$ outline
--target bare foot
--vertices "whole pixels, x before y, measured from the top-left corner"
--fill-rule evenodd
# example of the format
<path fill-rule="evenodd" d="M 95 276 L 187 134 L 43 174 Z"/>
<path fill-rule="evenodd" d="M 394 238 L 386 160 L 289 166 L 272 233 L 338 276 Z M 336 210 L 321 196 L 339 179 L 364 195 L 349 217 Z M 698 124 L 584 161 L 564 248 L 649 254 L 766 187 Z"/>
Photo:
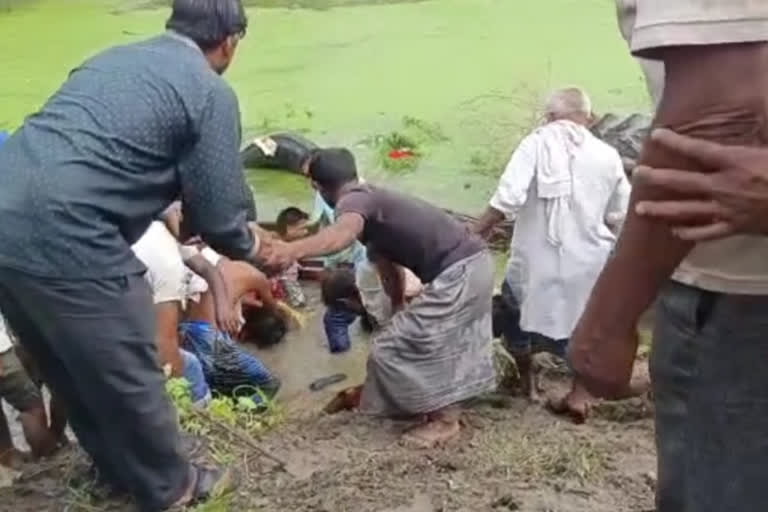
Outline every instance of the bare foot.
<path fill-rule="evenodd" d="M 588 417 L 593 398 L 581 385 L 574 381 L 571 391 L 565 396 L 559 399 L 550 399 L 547 403 L 547 408 L 554 413 L 560 415 L 566 415 L 570 417 L 575 424 L 583 424 Z"/>
<path fill-rule="evenodd" d="M 0 465 L 4 466 L 11 469 L 18 470 L 27 462 L 31 460 L 30 454 L 21 451 L 15 448 L 13 448 L 0 454 Z"/>
<path fill-rule="evenodd" d="M 460 433 L 461 427 L 460 423 L 461 413 L 461 408 L 454 406 L 450 406 L 428 414 L 426 422 L 411 429 L 404 434 L 403 439 L 407 444 L 412 444 L 419 448 L 425 449 L 429 449 L 448 442 L 457 437 Z"/>
<path fill-rule="evenodd" d="M 359 409 L 362 391 L 362 386 L 355 386 L 357 387 L 348 388 L 338 393 L 322 410 L 327 414 L 335 414 L 344 411 Z"/>
<path fill-rule="evenodd" d="M 448 442 L 457 437 L 460 433 L 460 425 L 459 421 L 447 422 L 440 420 L 432 420 L 422 424 L 407 431 L 403 436 L 403 440 L 406 445 L 410 445 L 420 449 L 430 449 Z"/>
<path fill-rule="evenodd" d="M 643 376 L 641 377 L 633 378 L 630 384 L 630 389 L 629 391 L 630 397 L 639 396 L 646 394 L 651 392 L 651 385 L 650 380 L 648 376 Z"/>

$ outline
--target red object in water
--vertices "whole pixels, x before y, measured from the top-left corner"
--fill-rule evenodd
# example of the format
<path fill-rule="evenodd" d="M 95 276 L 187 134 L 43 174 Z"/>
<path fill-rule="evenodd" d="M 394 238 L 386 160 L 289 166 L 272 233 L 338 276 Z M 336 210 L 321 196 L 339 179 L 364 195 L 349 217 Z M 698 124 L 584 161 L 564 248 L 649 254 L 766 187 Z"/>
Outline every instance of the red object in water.
<path fill-rule="evenodd" d="M 394 149 L 389 152 L 388 156 L 392 159 L 399 159 L 411 157 L 415 156 L 412 150 L 407 148 L 401 148 L 397 149 Z"/>

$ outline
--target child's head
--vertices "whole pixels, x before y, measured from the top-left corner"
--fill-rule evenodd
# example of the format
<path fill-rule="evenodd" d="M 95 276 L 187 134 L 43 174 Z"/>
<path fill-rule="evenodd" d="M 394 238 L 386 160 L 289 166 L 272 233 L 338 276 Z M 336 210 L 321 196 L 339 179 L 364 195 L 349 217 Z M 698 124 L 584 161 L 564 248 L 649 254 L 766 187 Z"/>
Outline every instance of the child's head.
<path fill-rule="evenodd" d="M 278 232 L 284 241 L 289 241 L 296 240 L 304 237 L 308 235 L 307 223 L 309 219 L 309 215 L 300 209 L 295 207 L 289 207 L 279 212 L 276 223 Z"/>
<path fill-rule="evenodd" d="M 263 308 L 249 308 L 243 308 L 243 314 L 245 323 L 238 337 L 240 341 L 254 344 L 260 348 L 267 348 L 276 345 L 282 341 L 287 331 L 287 327 L 285 321 L 276 312 Z"/>
<path fill-rule="evenodd" d="M 360 298 L 359 291 L 356 285 L 354 271 L 347 269 L 335 269 L 330 272 L 321 283 L 321 294 L 323 302 L 326 306 L 339 305 L 343 305 L 357 312 L 361 312 L 363 308 Z"/>

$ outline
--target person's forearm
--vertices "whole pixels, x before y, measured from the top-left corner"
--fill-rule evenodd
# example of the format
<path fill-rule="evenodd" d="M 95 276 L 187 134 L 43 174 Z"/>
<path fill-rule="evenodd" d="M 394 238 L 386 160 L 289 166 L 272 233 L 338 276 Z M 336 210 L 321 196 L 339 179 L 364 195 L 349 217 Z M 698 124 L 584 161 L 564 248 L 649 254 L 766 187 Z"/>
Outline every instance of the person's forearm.
<path fill-rule="evenodd" d="M 359 229 L 345 221 L 337 221 L 337 223 L 327 228 L 320 230 L 317 234 L 291 243 L 291 251 L 296 261 L 304 258 L 318 256 L 324 256 L 336 253 L 350 246 L 355 240 L 362 228 L 362 221 L 360 221 Z"/>
<path fill-rule="evenodd" d="M 731 144 L 765 144 L 763 129 L 765 110 L 766 85 L 768 44 L 670 49 L 665 56 L 666 76 L 663 97 L 653 125 L 672 128 L 679 133 Z M 607 264 L 595 287 L 579 327 L 593 337 L 608 338 L 628 336 L 633 331 L 640 316 L 652 303 L 661 287 L 693 246 L 674 237 L 667 226 L 638 216 L 634 210 L 635 203 L 643 199 L 672 199 L 669 194 L 638 184 L 632 192 L 628 214 L 613 257 Z M 705 170 L 694 162 L 664 150 L 648 140 L 639 159 L 641 164 L 663 168 L 680 168 L 695 171 Z"/>
<path fill-rule="evenodd" d="M 395 308 L 402 306 L 405 299 L 405 275 L 403 269 L 389 260 L 381 260 L 376 263 L 384 291 L 389 297 L 392 303 Z"/>
<path fill-rule="evenodd" d="M 487 237 L 491 229 L 496 225 L 504 220 L 504 214 L 491 206 L 488 206 L 483 214 L 471 227 L 472 231 L 482 237 Z"/>
<path fill-rule="evenodd" d="M 183 377 L 184 365 L 178 346 L 175 340 L 168 336 L 161 336 L 156 339 L 156 343 L 158 354 L 163 366 L 169 365 L 171 370 L 171 376 L 176 377 Z"/>

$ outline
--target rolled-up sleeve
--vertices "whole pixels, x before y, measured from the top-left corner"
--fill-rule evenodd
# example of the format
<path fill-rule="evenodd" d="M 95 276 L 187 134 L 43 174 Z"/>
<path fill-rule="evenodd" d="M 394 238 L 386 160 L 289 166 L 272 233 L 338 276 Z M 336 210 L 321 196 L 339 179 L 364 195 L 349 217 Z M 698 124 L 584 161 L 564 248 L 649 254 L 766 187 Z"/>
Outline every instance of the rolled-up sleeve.
<path fill-rule="evenodd" d="M 203 240 L 215 250 L 233 259 L 247 259 L 256 241 L 247 223 L 256 219 L 254 199 L 243 172 L 239 154 L 241 135 L 239 107 L 235 93 L 223 83 L 211 90 L 196 122 L 197 138 L 178 166 L 183 203 L 185 228 L 190 232 L 201 236 Z"/>

